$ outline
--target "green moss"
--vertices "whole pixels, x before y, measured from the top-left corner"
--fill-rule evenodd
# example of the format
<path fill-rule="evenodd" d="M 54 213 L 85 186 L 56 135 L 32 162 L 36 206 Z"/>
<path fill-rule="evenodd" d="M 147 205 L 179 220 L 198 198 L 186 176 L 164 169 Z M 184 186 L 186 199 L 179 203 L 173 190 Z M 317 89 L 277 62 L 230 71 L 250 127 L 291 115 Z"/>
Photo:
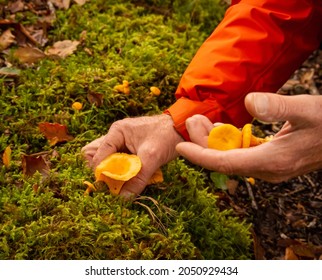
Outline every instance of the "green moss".
<path fill-rule="evenodd" d="M 86 167 L 80 153 L 81 147 L 106 132 L 111 123 L 125 117 L 159 113 L 175 101 L 173 95 L 181 75 L 198 48 L 222 17 L 225 9 L 218 1 L 115 1 L 92 0 L 83 6 L 73 5 L 68 11 L 57 11 L 57 18 L 49 33 L 48 46 L 59 40 L 76 40 L 83 39 L 76 52 L 65 59 L 44 59 L 33 65 L 25 66 L 12 59 L 13 67 L 22 69 L 17 79 L 0 78 L 0 110 L 2 118 L 0 125 L 0 155 L 9 144 L 13 152 L 10 167 L 5 167 L 0 159 L 0 259 L 240 259 L 251 258 L 249 225 L 237 219 L 231 211 L 220 212 L 216 205 L 216 198 L 207 187 L 212 184 L 198 167 L 186 165 L 183 161 L 177 160 L 164 167 L 165 183 L 147 188 L 140 200 L 130 203 L 104 193 L 96 193 L 91 197 L 84 197 L 84 180 L 94 181 L 92 171 Z M 65 124 L 74 140 L 51 147 L 38 129 L 38 124 L 45 121 Z M 24 176 L 21 155 L 47 151 L 47 158 L 51 173 L 44 179 L 38 172 L 31 177 Z M 131 94 L 127 96 L 114 92 L 113 87 L 124 80 L 130 81 Z M 90 93 L 103 94 L 103 104 L 99 108 L 87 101 Z M 163 93 L 157 97 L 147 97 L 151 85 L 159 87 Z M 19 14 L 22 23 L 31 23 L 36 19 L 27 13 Z M 81 111 L 76 112 L 70 107 L 75 100 L 85 105 Z"/>

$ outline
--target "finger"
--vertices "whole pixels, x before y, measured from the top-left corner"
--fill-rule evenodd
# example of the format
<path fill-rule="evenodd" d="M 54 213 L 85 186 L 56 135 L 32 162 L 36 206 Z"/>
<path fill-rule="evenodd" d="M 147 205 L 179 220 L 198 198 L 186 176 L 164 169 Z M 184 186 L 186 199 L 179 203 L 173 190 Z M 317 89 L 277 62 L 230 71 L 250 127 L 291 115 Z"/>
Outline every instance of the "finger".
<path fill-rule="evenodd" d="M 213 123 L 206 117 L 201 115 L 194 115 L 186 120 L 186 127 L 188 131 L 189 135 L 191 141 L 201 146 L 206 147 L 207 145 L 207 141 L 210 130 L 214 127 Z"/>
<path fill-rule="evenodd" d="M 263 121 L 271 122 L 276 121 L 288 121 L 292 122 L 309 117 L 308 113 L 314 108 L 316 102 L 312 97 L 308 95 L 289 96 L 285 96 L 269 93 L 265 93 L 255 92 L 247 95 L 245 99 L 245 105 L 250 114 L 259 119 Z"/>
<path fill-rule="evenodd" d="M 103 138 L 93 158 L 92 163 L 92 164 L 94 168 L 103 160 L 109 155 L 122 150 L 124 147 L 124 137 L 121 131 L 116 127 L 112 125 L 109 131 Z"/>
<path fill-rule="evenodd" d="M 264 147 L 270 143 L 266 143 L 259 146 L 246 149 L 237 149 L 226 151 L 220 151 L 212 149 L 207 149 L 192 143 L 184 142 L 177 145 L 176 148 L 179 154 L 180 154 L 191 162 L 206 168 L 206 169 L 213 170 L 226 174 L 231 174 L 249 176 L 257 175 L 254 177 L 260 177 L 267 166 L 265 152 L 265 150 L 267 154 L 268 148 Z"/>
<path fill-rule="evenodd" d="M 93 158 L 97 151 L 98 147 L 102 144 L 104 137 L 105 136 L 102 136 L 98 138 L 86 145 L 81 149 L 81 151 L 86 161 L 87 161 L 90 167 L 92 164 Z"/>

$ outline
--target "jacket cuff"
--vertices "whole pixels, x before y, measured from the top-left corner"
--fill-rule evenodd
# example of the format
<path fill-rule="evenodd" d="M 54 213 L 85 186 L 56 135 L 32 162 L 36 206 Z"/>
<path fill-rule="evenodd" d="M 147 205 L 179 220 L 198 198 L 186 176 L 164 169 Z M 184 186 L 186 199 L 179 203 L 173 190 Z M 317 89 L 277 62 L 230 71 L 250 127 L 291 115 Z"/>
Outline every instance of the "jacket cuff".
<path fill-rule="evenodd" d="M 177 100 L 174 104 L 164 111 L 164 113 L 169 114 L 172 118 L 174 122 L 174 127 L 177 131 L 186 141 L 190 141 L 189 133 L 186 128 L 185 123 L 186 119 L 194 115 L 199 114 L 203 115 L 209 118 L 212 122 L 219 121 L 223 118 L 219 115 L 223 112 L 222 111 L 218 103 L 214 100 L 207 100 L 207 102 L 198 101 L 190 99 L 183 97 Z"/>

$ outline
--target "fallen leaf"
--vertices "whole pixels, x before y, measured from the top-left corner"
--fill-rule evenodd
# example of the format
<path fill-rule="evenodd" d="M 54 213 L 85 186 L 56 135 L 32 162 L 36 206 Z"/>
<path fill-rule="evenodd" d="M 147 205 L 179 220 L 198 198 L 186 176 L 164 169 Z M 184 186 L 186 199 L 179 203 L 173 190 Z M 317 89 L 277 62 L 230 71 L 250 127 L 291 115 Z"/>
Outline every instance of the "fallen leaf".
<path fill-rule="evenodd" d="M 77 47 L 80 43 L 79 41 L 63 40 L 65 41 L 59 41 L 55 43 L 54 44 L 53 46 L 48 49 L 47 49 L 45 53 L 48 55 L 58 56 L 62 58 L 64 58 L 72 54 L 76 51 Z"/>
<path fill-rule="evenodd" d="M 99 107 L 103 105 L 103 94 L 98 93 L 94 93 L 92 92 L 87 94 L 87 98 L 89 102 L 89 103 L 95 105 L 97 107 Z"/>
<path fill-rule="evenodd" d="M 250 229 L 251 235 L 252 233 L 253 240 L 253 244 L 255 259 L 258 260 L 265 260 L 265 251 L 263 247 L 261 245 L 261 241 L 259 237 L 255 232 L 254 229 Z"/>
<path fill-rule="evenodd" d="M 11 146 L 7 146 L 4 151 L 2 159 L 3 159 L 3 161 L 4 165 L 8 168 L 10 165 L 11 159 L 11 155 L 12 151 L 10 147 Z"/>
<path fill-rule="evenodd" d="M 74 137 L 68 134 L 67 126 L 56 123 L 52 123 L 44 122 L 43 123 L 39 123 L 38 127 L 41 132 L 46 138 L 49 142 L 50 145 L 52 146 L 60 142 L 64 142 L 69 141 L 74 139 Z"/>
<path fill-rule="evenodd" d="M 228 180 L 229 179 L 227 175 L 216 172 L 211 172 L 210 174 L 210 178 L 213 183 L 214 183 L 216 188 L 226 191 L 227 190 L 227 186 L 226 184 Z"/>
<path fill-rule="evenodd" d="M 302 257 L 313 258 L 315 257 L 314 249 L 313 246 L 312 246 L 308 244 L 296 244 L 298 245 L 293 245 L 292 248 L 295 254 Z"/>
<path fill-rule="evenodd" d="M 0 76 L 15 77 L 19 76 L 21 71 L 21 70 L 15 68 L 7 67 L 2 67 L 4 68 L 0 68 Z"/>
<path fill-rule="evenodd" d="M 23 2 L 21 0 L 17 0 L 17 1 L 8 4 L 8 10 L 12 13 L 16 13 L 24 10 L 24 6 L 25 6 Z"/>
<path fill-rule="evenodd" d="M 13 42 L 14 44 L 15 38 L 15 37 L 12 33 L 10 29 L 7 29 L 1 34 L 0 39 L 0 51 L 7 49 Z"/>
<path fill-rule="evenodd" d="M 68 0 L 48 0 L 58 8 L 60 9 L 64 9 L 67 10 L 70 6 L 70 2 L 72 1 Z"/>
<path fill-rule="evenodd" d="M 19 46 L 24 46 L 28 42 L 32 43 L 34 45 L 38 45 L 38 43 L 30 34 L 22 24 L 18 23 L 13 20 L 5 19 L 0 19 L 0 27 L 5 27 L 10 28 L 10 26 L 13 30 L 13 33 L 15 36 L 16 41 Z"/>
<path fill-rule="evenodd" d="M 32 64 L 42 59 L 47 56 L 42 52 L 42 51 L 37 48 L 29 47 L 20 47 L 15 51 L 13 55 L 17 59 L 22 63 Z"/>
<path fill-rule="evenodd" d="M 76 2 L 77 4 L 82 6 L 83 5 L 88 1 L 86 0 L 74 0 L 75 4 Z"/>
<path fill-rule="evenodd" d="M 228 179 L 226 183 L 226 184 L 228 191 L 228 192 L 230 195 L 234 195 L 239 184 L 240 183 L 236 180 L 230 179 Z"/>
<path fill-rule="evenodd" d="M 37 171 L 45 177 L 48 176 L 50 168 L 48 163 L 44 155 L 35 154 L 27 155 L 23 154 L 22 157 L 22 162 L 23 174 L 27 176 L 31 176 L 37 172 Z"/>
<path fill-rule="evenodd" d="M 296 255 L 291 247 L 287 247 L 285 250 L 285 254 L 284 259 L 287 260 L 298 260 L 298 259 L 297 255 Z"/>

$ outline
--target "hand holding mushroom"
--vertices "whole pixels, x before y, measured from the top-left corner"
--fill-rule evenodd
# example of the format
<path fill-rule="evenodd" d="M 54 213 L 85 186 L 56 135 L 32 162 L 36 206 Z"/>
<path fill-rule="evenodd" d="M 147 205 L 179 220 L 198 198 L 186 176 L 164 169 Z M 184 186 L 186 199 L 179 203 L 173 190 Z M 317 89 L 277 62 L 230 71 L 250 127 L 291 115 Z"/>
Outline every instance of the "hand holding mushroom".
<path fill-rule="evenodd" d="M 169 115 L 164 114 L 150 117 L 127 118 L 113 123 L 106 135 L 97 139 L 83 147 L 82 151 L 89 164 L 95 169 L 105 159 L 110 155 L 119 152 L 137 155 L 140 159 L 142 166 L 137 174 L 133 178 L 123 183 L 120 195 L 127 197 L 140 194 L 144 189 L 160 166 L 161 166 L 178 156 L 178 154 L 175 149 L 176 145 L 184 139 L 175 131 L 172 119 Z"/>
<path fill-rule="evenodd" d="M 224 151 L 208 148 L 208 136 L 214 125 L 206 118 L 198 115 L 188 119 L 186 125 L 191 139 L 193 143 L 185 142 L 177 145 L 177 151 L 183 156 L 192 162 L 211 170 L 215 170 L 222 173 L 249 176 L 266 180 L 272 182 L 280 182 L 305 173 L 322 168 L 322 96 L 299 95 L 297 96 L 283 96 L 275 94 L 263 93 L 250 93 L 245 100 L 245 105 L 247 109 L 254 117 L 266 122 L 281 121 L 286 121 L 283 127 L 274 137 L 271 141 L 257 146 L 245 149 L 231 149 Z"/>

